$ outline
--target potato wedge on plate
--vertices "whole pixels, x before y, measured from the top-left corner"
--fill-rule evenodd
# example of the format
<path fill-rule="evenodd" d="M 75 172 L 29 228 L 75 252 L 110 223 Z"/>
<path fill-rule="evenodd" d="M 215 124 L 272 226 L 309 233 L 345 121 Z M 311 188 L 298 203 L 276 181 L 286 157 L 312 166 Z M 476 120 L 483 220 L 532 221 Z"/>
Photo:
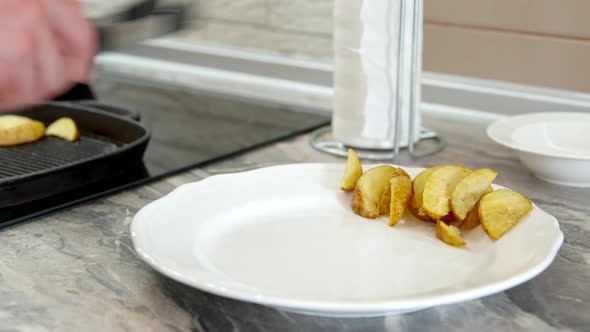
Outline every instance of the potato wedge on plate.
<path fill-rule="evenodd" d="M 348 149 L 348 157 L 346 166 L 345 171 L 340 183 L 340 188 L 345 191 L 352 191 L 354 188 L 358 179 L 360 178 L 363 172 L 361 162 L 355 151 L 352 149 Z"/>
<path fill-rule="evenodd" d="M 397 169 L 395 167 L 388 165 L 383 165 L 367 170 L 357 181 L 354 190 L 352 201 L 352 208 L 355 213 L 366 218 L 375 219 L 381 215 L 381 211 L 380 207 L 382 200 L 382 198 L 390 186 L 390 180 L 395 174 Z"/>
<path fill-rule="evenodd" d="M 489 190 L 492 183 L 497 176 L 497 172 L 490 169 L 484 168 L 473 171 L 463 178 L 456 186 L 451 195 L 451 203 L 452 211 L 457 220 L 462 221 L 466 218 L 467 214 L 471 211 L 483 195 Z"/>
<path fill-rule="evenodd" d="M 391 214 L 390 213 L 391 193 L 391 185 L 389 185 L 386 191 L 382 197 L 380 205 L 380 213 L 382 216 Z M 393 173 L 392 180 L 394 177 L 401 176 L 405 176 L 411 180 L 410 176 L 403 169 L 399 168 L 395 168 L 394 175 Z"/>
<path fill-rule="evenodd" d="M 389 226 L 395 226 L 404 215 L 412 197 L 412 181 L 409 175 L 404 170 L 403 174 L 397 175 L 391 178 L 390 183 L 390 200 L 389 209 L 390 211 Z"/>
<path fill-rule="evenodd" d="M 413 214 L 411 215 L 413 215 L 420 220 L 434 223 L 437 221 L 433 219 L 424 211 L 425 210 L 421 207 L 417 209 L 412 206 L 411 201 L 407 209 Z"/>
<path fill-rule="evenodd" d="M 55 121 L 48 126 L 45 135 L 48 136 L 54 136 L 71 142 L 75 141 L 79 139 L 80 135 L 78 128 L 75 122 L 70 118 L 64 117 Z"/>
<path fill-rule="evenodd" d="M 464 230 L 469 230 L 473 229 L 479 225 L 480 224 L 479 213 L 479 201 L 474 207 L 466 216 L 463 221 L 458 225 L 459 229 Z"/>
<path fill-rule="evenodd" d="M 422 207 L 431 218 L 437 220 L 447 216 L 451 211 L 451 195 L 458 183 L 466 176 L 470 173 L 470 170 L 459 166 L 444 166 L 435 170 L 428 178 L 424 186 L 423 197 L 422 196 L 423 203 Z"/>
<path fill-rule="evenodd" d="M 426 212 L 422 207 L 423 203 L 423 193 L 426 182 L 432 173 L 437 170 L 443 166 L 436 166 L 426 169 L 416 176 L 413 182 L 413 193 L 411 201 L 409 207 L 408 207 L 410 211 L 414 216 L 423 221 L 436 222 L 436 220 L 432 219 Z"/>
<path fill-rule="evenodd" d="M 469 211 L 464 219 L 459 225 L 459 229 L 464 230 L 470 230 L 476 227 L 480 224 L 479 213 L 479 199 L 478 201 L 474 207 Z M 484 194 L 484 195 L 488 193 L 493 191 L 493 187 L 489 186 Z"/>
<path fill-rule="evenodd" d="M 43 137 L 45 130 L 45 126 L 42 122 L 31 119 L 27 117 L 15 115 L 2 115 L 0 118 L 0 146 L 12 146 L 36 141 Z"/>
<path fill-rule="evenodd" d="M 413 196 L 411 202 L 412 206 L 416 209 L 422 207 L 423 203 L 423 193 L 426 182 L 432 173 L 438 169 L 439 169 L 443 166 L 437 166 L 426 169 L 416 176 L 413 182 Z"/>
<path fill-rule="evenodd" d="M 448 223 L 457 221 L 457 219 L 453 213 L 452 214 L 452 211 L 446 215 L 440 218 L 440 220 L 445 222 Z"/>
<path fill-rule="evenodd" d="M 479 203 L 479 219 L 485 231 L 491 239 L 497 240 L 500 238 L 520 221 L 526 215 L 532 210 L 532 203 L 520 193 L 506 189 L 501 189 L 489 193 L 483 196 Z"/>
<path fill-rule="evenodd" d="M 465 245 L 466 243 L 462 238 L 459 229 L 451 225 L 449 225 L 439 219 L 436 223 L 436 236 L 441 240 L 447 244 L 456 247 L 460 247 Z"/>

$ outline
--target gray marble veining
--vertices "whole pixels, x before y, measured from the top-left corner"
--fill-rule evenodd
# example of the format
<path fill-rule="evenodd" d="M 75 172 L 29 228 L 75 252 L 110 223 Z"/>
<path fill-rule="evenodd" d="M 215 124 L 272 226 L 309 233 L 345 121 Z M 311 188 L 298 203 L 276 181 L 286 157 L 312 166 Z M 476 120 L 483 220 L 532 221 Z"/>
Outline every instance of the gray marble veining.
<path fill-rule="evenodd" d="M 215 296 L 191 288 L 160 275 L 137 258 L 130 239 L 129 226 L 133 216 L 144 205 L 163 196 L 181 184 L 198 180 L 214 174 L 240 171 L 273 164 L 308 162 L 342 162 L 342 160 L 318 152 L 309 147 L 307 136 L 303 136 L 202 168 L 44 217 L 33 222 L 0 231 L 0 331 L 418 331 L 590 331 L 590 190 L 556 186 L 539 181 L 524 169 L 513 152 L 493 144 L 485 135 L 486 123 L 457 118 L 437 118 L 430 116 L 425 119 L 426 125 L 441 132 L 449 142 L 448 148 L 438 155 L 414 161 L 404 156 L 399 160 L 399 164 L 425 166 L 453 163 L 472 168 L 487 166 L 499 171 L 498 183 L 521 191 L 530 197 L 543 209 L 557 217 L 565 234 L 565 241 L 554 263 L 540 276 L 508 291 L 469 302 L 433 308 L 415 313 L 377 318 L 339 319 L 298 315 Z"/>

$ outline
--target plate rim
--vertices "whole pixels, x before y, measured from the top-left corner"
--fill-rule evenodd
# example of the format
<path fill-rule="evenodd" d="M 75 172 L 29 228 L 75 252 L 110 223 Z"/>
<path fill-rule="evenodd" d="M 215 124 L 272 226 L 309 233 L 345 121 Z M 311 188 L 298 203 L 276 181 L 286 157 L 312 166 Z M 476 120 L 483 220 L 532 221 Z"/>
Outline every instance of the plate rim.
<path fill-rule="evenodd" d="M 525 147 L 515 141 L 510 137 L 506 137 L 502 131 L 507 131 L 511 134 L 523 125 L 532 123 L 521 123 L 524 121 L 528 121 L 541 120 L 547 117 L 581 116 L 590 118 L 590 113 L 574 112 L 538 112 L 536 113 L 530 113 L 513 116 L 508 116 L 497 120 L 488 126 L 486 132 L 488 137 L 497 143 L 504 146 L 520 152 L 524 152 L 541 156 L 563 159 L 574 160 L 590 160 L 590 155 L 575 155 L 564 153 L 550 152 L 539 149 Z"/>
<path fill-rule="evenodd" d="M 534 278 L 546 269 L 555 259 L 564 240 L 564 235 L 560 228 L 557 219 L 534 204 L 533 210 L 536 209 L 550 219 L 552 225 L 556 230 L 557 236 L 542 261 L 534 266 L 509 278 L 499 281 L 465 290 L 436 295 L 430 295 L 424 294 L 403 299 L 397 299 L 373 301 L 338 301 L 289 299 L 284 297 L 256 294 L 249 291 L 225 289 L 204 281 L 199 282 L 171 270 L 167 268 L 143 250 L 138 236 L 139 224 L 143 214 L 157 204 L 170 200 L 181 193 L 189 187 L 196 186 L 224 177 L 240 176 L 252 172 L 263 171 L 270 168 L 293 167 L 310 167 L 343 166 L 336 163 L 297 163 L 270 166 L 234 173 L 212 175 L 202 180 L 181 185 L 168 194 L 144 206 L 134 217 L 130 225 L 132 242 L 136 253 L 141 259 L 156 271 L 174 280 L 199 290 L 212 294 L 236 300 L 274 307 L 291 309 L 309 312 L 356 313 L 394 312 L 412 309 L 418 310 L 430 307 L 467 301 L 495 294 L 521 284 Z M 425 168 L 418 167 L 398 166 L 407 169 L 423 170 Z M 375 165 L 367 165 L 368 169 Z"/>

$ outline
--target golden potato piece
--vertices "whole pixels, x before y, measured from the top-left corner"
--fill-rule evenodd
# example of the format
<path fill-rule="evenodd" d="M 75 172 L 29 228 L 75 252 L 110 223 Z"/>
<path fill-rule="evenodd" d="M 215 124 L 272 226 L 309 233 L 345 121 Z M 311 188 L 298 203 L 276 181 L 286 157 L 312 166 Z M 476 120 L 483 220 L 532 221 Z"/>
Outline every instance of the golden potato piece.
<path fill-rule="evenodd" d="M 395 226 L 404 215 L 407 207 L 409 205 L 412 194 L 412 180 L 407 173 L 392 177 L 390 181 L 390 213 L 389 226 Z"/>
<path fill-rule="evenodd" d="M 424 221 L 432 222 L 436 222 L 436 220 L 432 219 L 426 212 L 422 207 L 423 203 L 423 193 L 426 182 L 432 173 L 437 170 L 443 166 L 436 166 L 427 169 L 423 171 L 414 178 L 413 183 L 413 193 L 412 198 L 408 207 L 411 213 L 417 218 Z"/>
<path fill-rule="evenodd" d="M 33 120 L 27 117 L 15 115 L 4 115 L 0 117 L 0 146 L 12 146 L 37 141 L 42 137 L 45 130 L 45 126 L 42 122 Z"/>
<path fill-rule="evenodd" d="M 380 214 L 383 215 L 388 215 L 390 214 L 391 192 L 391 186 L 388 186 L 388 187 L 386 191 L 382 197 L 380 205 Z M 411 179 L 407 172 L 400 168 L 396 168 L 392 178 L 398 176 L 406 176 Z"/>
<path fill-rule="evenodd" d="M 417 218 L 424 221 L 435 223 L 437 221 L 430 217 L 422 207 L 415 209 L 412 205 L 412 203 L 410 203 L 408 207 L 409 211 Z"/>
<path fill-rule="evenodd" d="M 441 221 L 448 223 L 457 221 L 457 219 L 453 213 L 452 214 L 452 211 L 446 215 L 440 218 Z"/>
<path fill-rule="evenodd" d="M 426 211 L 422 207 L 418 209 L 414 209 L 411 204 L 407 207 L 413 215 L 419 219 L 425 221 L 436 223 L 437 220 L 434 219 L 428 215 Z M 452 212 L 443 217 L 439 220 L 441 220 L 447 223 L 456 221 L 456 219 Z"/>
<path fill-rule="evenodd" d="M 49 125 L 45 133 L 46 136 L 53 136 L 58 137 L 71 142 L 78 140 L 80 135 L 79 131 L 75 122 L 70 118 L 64 117 L 55 121 Z"/>
<path fill-rule="evenodd" d="M 425 184 L 423 194 L 423 208 L 430 217 L 437 220 L 447 215 L 451 212 L 451 195 L 457 184 L 471 171 L 459 166 L 443 166 L 432 173 L 428 178 Z"/>
<path fill-rule="evenodd" d="M 396 168 L 389 165 L 383 165 L 370 169 L 364 173 L 363 173 L 356 183 L 352 200 L 352 208 L 355 213 L 367 218 L 373 219 L 380 216 L 380 206 L 383 196 L 390 185 L 390 180 L 396 172 Z"/>
<path fill-rule="evenodd" d="M 487 191 L 497 175 L 497 172 L 490 169 L 484 168 L 473 171 L 463 178 L 456 186 L 451 195 L 451 205 L 453 213 L 459 221 L 463 221 L 468 213 L 469 213 L 480 199 Z"/>
<path fill-rule="evenodd" d="M 441 240 L 447 244 L 456 247 L 464 246 L 466 243 L 462 238 L 459 229 L 451 225 L 449 225 L 439 219 L 436 223 L 436 236 Z"/>
<path fill-rule="evenodd" d="M 463 221 L 459 224 L 459 228 L 463 230 L 470 230 L 476 227 L 480 224 L 479 215 L 479 202 L 477 202 L 475 206 L 473 208 L 466 216 Z"/>
<path fill-rule="evenodd" d="M 474 207 L 469 211 L 464 220 L 460 223 L 459 228 L 459 229 L 466 230 L 470 230 L 476 227 L 480 224 L 479 215 L 479 200 Z M 488 193 L 493 191 L 493 188 L 489 185 L 484 195 Z"/>
<path fill-rule="evenodd" d="M 391 192 L 389 185 L 385 192 L 382 196 L 379 205 L 380 211 L 380 215 L 382 216 L 389 215 L 390 210 Z"/>
<path fill-rule="evenodd" d="M 485 231 L 491 239 L 498 240 L 507 232 L 532 210 L 532 203 L 520 193 L 505 189 L 491 192 L 483 196 L 479 203 L 479 219 Z"/>
<path fill-rule="evenodd" d="M 426 182 L 432 173 L 437 170 L 443 166 L 436 166 L 427 169 L 418 174 L 413 181 L 413 194 L 411 202 L 411 205 L 414 209 L 414 211 L 419 211 L 423 204 L 423 193 Z"/>

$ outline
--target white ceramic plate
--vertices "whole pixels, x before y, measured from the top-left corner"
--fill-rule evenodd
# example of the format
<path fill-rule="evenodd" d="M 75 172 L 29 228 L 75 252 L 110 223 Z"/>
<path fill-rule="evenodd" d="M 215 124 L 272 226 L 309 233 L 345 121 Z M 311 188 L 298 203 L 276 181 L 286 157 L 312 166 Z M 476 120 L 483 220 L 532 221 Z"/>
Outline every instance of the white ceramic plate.
<path fill-rule="evenodd" d="M 548 182 L 563 185 L 579 187 L 590 187 L 590 128 L 590 114 L 561 112 L 549 113 L 528 114 L 505 118 L 497 121 L 488 127 L 488 136 L 494 141 L 517 151 L 521 160 L 537 177 Z"/>
<path fill-rule="evenodd" d="M 463 248 L 451 247 L 436 239 L 433 224 L 419 221 L 408 214 L 396 227 L 388 227 L 386 218 L 373 221 L 356 216 L 350 209 L 350 193 L 341 192 L 337 187 L 345 166 L 329 164 L 297 164 L 264 168 L 248 172 L 213 176 L 202 181 L 181 186 L 169 195 L 146 206 L 135 216 L 131 228 L 134 246 L 141 258 L 159 272 L 180 282 L 214 294 L 302 313 L 332 316 L 373 316 L 414 311 L 434 306 L 468 300 L 499 292 L 529 280 L 544 270 L 553 260 L 563 240 L 557 220 L 537 207 L 504 237 L 495 242 L 489 239 L 480 227 L 464 234 L 468 245 Z M 414 177 L 421 169 L 405 168 Z"/>

